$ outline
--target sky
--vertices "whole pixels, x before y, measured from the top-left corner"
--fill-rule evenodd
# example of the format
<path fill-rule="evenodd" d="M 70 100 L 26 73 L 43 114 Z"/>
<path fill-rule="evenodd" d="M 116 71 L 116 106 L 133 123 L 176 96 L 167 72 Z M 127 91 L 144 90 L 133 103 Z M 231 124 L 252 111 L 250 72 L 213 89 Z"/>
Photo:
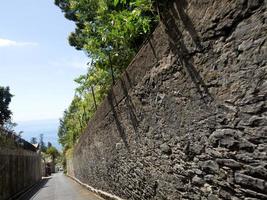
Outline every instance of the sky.
<path fill-rule="evenodd" d="M 89 60 L 82 51 L 78 51 L 69 45 L 67 40 L 69 33 L 75 29 L 75 24 L 64 18 L 64 15 L 57 6 L 54 5 L 54 0 L 0 0 L 1 11 L 0 14 L 0 86 L 10 86 L 11 93 L 15 95 L 13 96 L 10 108 L 13 113 L 13 121 L 20 123 L 27 121 L 38 120 L 57 119 L 61 117 L 63 112 L 68 106 L 72 99 L 76 85 L 73 80 L 80 75 L 86 73 L 86 64 Z"/>

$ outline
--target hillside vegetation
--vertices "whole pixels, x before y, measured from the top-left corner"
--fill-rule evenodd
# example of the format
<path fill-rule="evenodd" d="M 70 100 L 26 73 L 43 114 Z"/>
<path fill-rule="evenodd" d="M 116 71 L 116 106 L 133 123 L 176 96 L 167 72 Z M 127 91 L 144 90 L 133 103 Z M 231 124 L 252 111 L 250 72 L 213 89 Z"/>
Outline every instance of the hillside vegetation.
<path fill-rule="evenodd" d="M 157 25 L 158 21 L 157 7 L 158 3 L 153 0 L 55 0 L 55 4 L 64 12 L 66 18 L 76 23 L 76 29 L 69 35 L 69 44 L 79 50 L 85 51 L 88 56 L 88 72 L 74 80 L 80 85 L 76 88 L 75 95 L 69 108 L 65 111 L 60 123 L 59 132 L 58 130 L 59 141 L 62 145 L 65 151 L 72 148 L 77 141 L 79 137 L 86 127 L 89 120 L 93 115 L 97 107 L 106 95 L 107 92 L 130 62 L 152 30 Z"/>

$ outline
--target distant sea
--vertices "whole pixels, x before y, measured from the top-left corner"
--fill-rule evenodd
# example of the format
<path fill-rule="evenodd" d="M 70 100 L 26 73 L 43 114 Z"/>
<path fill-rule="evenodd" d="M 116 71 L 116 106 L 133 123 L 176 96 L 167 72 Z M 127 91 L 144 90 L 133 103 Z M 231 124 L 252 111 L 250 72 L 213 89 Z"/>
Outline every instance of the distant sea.
<path fill-rule="evenodd" d="M 57 119 L 51 119 L 47 120 L 41 120 L 27 121 L 17 122 L 18 125 L 16 126 L 15 130 L 17 133 L 21 131 L 23 131 L 22 136 L 22 138 L 28 141 L 30 141 L 32 137 L 38 138 L 37 139 L 38 142 L 39 140 L 40 134 L 43 134 L 45 144 L 46 143 L 51 142 L 53 146 L 54 146 L 59 150 L 61 150 L 61 147 L 59 143 L 58 142 L 58 138 L 57 133 L 59 124 L 59 120 Z"/>

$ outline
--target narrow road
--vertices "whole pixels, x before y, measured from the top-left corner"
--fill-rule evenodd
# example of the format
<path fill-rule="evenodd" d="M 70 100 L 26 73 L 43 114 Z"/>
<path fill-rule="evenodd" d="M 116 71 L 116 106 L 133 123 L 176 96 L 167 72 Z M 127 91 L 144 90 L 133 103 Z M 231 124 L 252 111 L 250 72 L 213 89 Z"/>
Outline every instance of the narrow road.
<path fill-rule="evenodd" d="M 29 192 L 23 196 L 20 200 L 103 200 L 102 198 L 97 196 L 93 193 L 92 193 L 71 179 L 67 177 L 62 173 L 52 174 L 51 178 L 44 179 L 41 183 Z"/>

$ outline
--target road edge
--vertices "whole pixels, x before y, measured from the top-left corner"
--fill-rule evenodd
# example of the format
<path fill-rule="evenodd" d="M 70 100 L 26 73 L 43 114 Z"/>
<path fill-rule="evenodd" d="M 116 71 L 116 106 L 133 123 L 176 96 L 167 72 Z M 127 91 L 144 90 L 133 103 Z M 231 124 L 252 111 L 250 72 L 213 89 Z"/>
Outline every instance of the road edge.
<path fill-rule="evenodd" d="M 63 174 L 66 176 L 72 179 L 79 184 L 84 187 L 88 190 L 104 200 L 125 200 L 117 196 L 101 190 L 97 189 L 96 189 L 93 187 L 87 184 L 82 182 L 78 179 L 75 177 L 71 176 L 67 174 Z"/>

